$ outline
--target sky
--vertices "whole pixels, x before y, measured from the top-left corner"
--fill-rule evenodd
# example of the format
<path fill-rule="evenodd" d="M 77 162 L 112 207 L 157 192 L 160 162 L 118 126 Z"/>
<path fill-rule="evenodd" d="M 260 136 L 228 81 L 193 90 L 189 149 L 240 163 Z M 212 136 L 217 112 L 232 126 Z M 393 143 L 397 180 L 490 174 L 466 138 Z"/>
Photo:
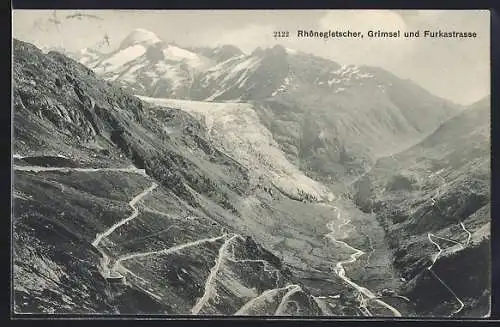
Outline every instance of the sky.
<path fill-rule="evenodd" d="M 409 78 L 434 94 L 461 104 L 470 104 L 490 94 L 490 11 L 444 10 L 249 10 L 244 11 L 228 10 L 180 11 L 100 10 L 13 10 L 13 36 L 41 47 L 62 47 L 70 51 L 76 51 L 85 47 L 94 46 L 107 34 L 111 43 L 110 51 L 118 46 L 121 41 L 136 28 L 143 28 L 154 32 L 161 39 L 167 42 L 174 42 L 180 46 L 214 46 L 222 44 L 233 44 L 249 53 L 257 47 L 269 47 L 279 44 L 289 48 L 306 52 L 331 59 L 341 64 L 367 65 L 381 67 L 402 78 Z M 396 31 L 435 30 L 449 31 L 476 32 L 478 37 L 469 39 L 388 38 L 375 40 L 365 37 L 361 39 L 303 39 L 295 36 L 298 29 L 319 31 L 338 30 L 359 31 L 365 33 L 369 30 Z M 290 31 L 290 37 L 285 39 L 273 37 L 273 31 Z M 88 15 L 81 19 L 68 17 L 77 12 Z M 57 25 L 49 21 L 55 18 L 62 23 Z"/>

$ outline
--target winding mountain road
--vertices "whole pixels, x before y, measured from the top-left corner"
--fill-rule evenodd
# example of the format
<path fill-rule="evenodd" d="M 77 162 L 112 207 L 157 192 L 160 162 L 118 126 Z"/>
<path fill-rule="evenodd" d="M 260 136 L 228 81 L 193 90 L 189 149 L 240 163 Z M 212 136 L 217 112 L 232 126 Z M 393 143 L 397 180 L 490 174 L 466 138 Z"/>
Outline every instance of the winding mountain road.
<path fill-rule="evenodd" d="M 269 289 L 263 292 L 258 296 L 245 303 L 234 315 L 248 315 L 252 312 L 248 312 L 256 306 L 269 302 L 274 301 L 275 298 L 280 291 L 287 290 L 291 287 L 298 285 L 286 285 L 288 286 L 273 289 Z"/>
<path fill-rule="evenodd" d="M 68 172 L 72 171 L 83 172 L 98 172 L 102 171 L 115 172 L 122 172 L 133 173 L 138 174 L 143 176 L 147 176 L 146 171 L 143 169 L 136 168 L 135 166 L 120 168 L 108 168 L 110 167 L 102 168 L 80 168 L 58 167 L 54 167 L 32 166 L 22 166 L 14 165 L 14 170 L 19 171 L 27 171 L 36 172 L 53 171 Z"/>
<path fill-rule="evenodd" d="M 459 224 L 464 231 L 468 234 L 468 236 L 465 246 L 466 247 L 468 246 L 472 237 L 472 233 L 468 230 L 466 228 L 463 223 L 464 222 L 460 222 Z"/>
<path fill-rule="evenodd" d="M 91 244 L 98 249 L 102 256 L 99 268 L 104 277 L 123 277 L 122 273 L 128 273 L 140 279 L 143 279 L 121 265 L 123 261 L 154 255 L 165 255 L 207 242 L 214 242 L 225 238 L 224 244 L 220 248 L 214 265 L 211 269 L 208 277 L 205 282 L 204 293 L 197 301 L 191 310 L 191 314 L 198 315 L 213 295 L 218 274 L 225 260 L 236 262 L 254 262 L 263 263 L 265 271 L 270 272 L 274 269 L 268 269 L 269 262 L 257 259 L 237 259 L 234 255 L 233 241 L 237 239 L 245 240 L 241 235 L 233 234 L 230 238 L 227 232 L 220 236 L 205 238 L 156 251 L 127 254 L 112 261 L 110 257 L 100 246 L 104 238 L 108 237 L 120 227 L 135 219 L 139 215 L 138 202 L 159 186 L 153 182 L 151 186 L 134 197 L 128 204 L 133 210 L 131 214 L 111 226 L 102 233 L 98 233 Z M 371 316 L 371 312 L 367 308 L 368 301 L 374 301 L 388 309 L 397 317 L 401 316 L 398 310 L 379 299 L 369 290 L 355 283 L 346 276 L 345 265 L 353 263 L 365 253 L 358 249 L 337 238 L 334 221 L 326 226 L 331 232 L 326 235 L 330 240 L 344 246 L 353 252 L 347 259 L 337 262 L 334 268 L 334 272 L 349 285 L 360 292 L 359 296 L 360 308 L 364 315 Z M 274 314 L 283 315 L 288 300 L 294 294 L 302 290 L 301 286 L 293 284 L 280 288 L 270 289 L 265 291 L 242 306 L 235 314 L 240 315 L 249 311 L 254 305 L 273 297 L 281 290 L 288 290 L 282 298 Z M 14 166 L 14 170 L 23 171 L 41 172 L 48 171 L 58 171 L 67 172 L 71 171 L 88 172 L 108 171 L 134 173 L 147 176 L 144 170 L 135 167 L 121 168 L 78 168 L 56 167 L 22 166 Z M 350 219 L 341 217 L 341 212 L 338 208 L 334 207 L 337 213 L 337 221 L 343 222 L 336 229 L 344 229 L 340 237 L 346 239 L 349 235 L 349 230 L 345 227 L 350 226 Z M 158 296 L 144 289 L 156 299 Z M 434 263 L 438 257 L 441 252 L 434 259 Z M 461 225 L 465 231 L 465 226 Z"/>
<path fill-rule="evenodd" d="M 129 206 L 133 209 L 133 213 L 131 215 L 109 227 L 105 232 L 97 234 L 96 238 L 92 243 L 93 247 L 98 247 L 103 238 L 108 236 L 121 226 L 136 218 L 138 216 L 139 212 L 138 208 L 135 206 L 140 200 L 151 192 L 159 186 L 153 182 L 151 186 L 136 196 L 129 202 Z"/>
<path fill-rule="evenodd" d="M 341 244 L 355 252 L 350 255 L 348 259 L 337 262 L 335 266 L 334 271 L 341 279 L 358 291 L 363 295 L 369 299 L 373 301 L 386 308 L 392 312 L 394 316 L 398 317 L 402 316 L 400 312 L 395 308 L 391 306 L 383 301 L 377 298 L 377 296 L 369 290 L 357 284 L 351 280 L 347 277 L 345 272 L 344 265 L 354 263 L 357 259 L 359 257 L 364 254 L 364 252 L 351 246 L 345 242 L 336 239 L 335 236 L 336 232 L 335 227 L 335 222 L 341 220 L 341 211 L 335 206 L 333 207 L 337 213 L 336 218 L 338 219 L 327 224 L 327 228 L 332 231 L 325 236 L 334 242 Z M 344 226 L 349 224 L 350 220 L 348 218 L 344 218 L 340 226 Z M 345 231 L 342 237 L 344 238 L 347 236 Z M 364 311 L 361 307 L 360 310 Z"/>
<path fill-rule="evenodd" d="M 227 255 L 228 257 L 228 248 L 236 238 L 243 238 L 239 235 L 236 234 L 231 237 L 223 244 L 219 250 L 218 256 L 215 264 L 212 268 L 208 277 L 205 283 L 204 292 L 203 296 L 199 298 L 197 302 L 194 306 L 191 311 L 192 314 L 198 314 L 203 307 L 208 301 L 215 287 L 215 283 L 217 274 Z"/>
<path fill-rule="evenodd" d="M 215 242 L 226 237 L 226 234 L 221 236 L 201 239 L 172 247 L 170 248 L 154 251 L 135 253 L 130 254 L 119 257 L 115 262 L 112 270 L 117 270 L 120 265 L 121 267 L 121 262 L 128 260 L 150 256 L 155 255 L 165 255 L 177 252 L 183 249 L 199 245 L 204 243 L 211 242 Z"/>
<path fill-rule="evenodd" d="M 277 316 L 283 315 L 286 306 L 285 306 L 288 300 L 291 296 L 297 292 L 302 291 L 302 288 L 298 285 L 291 285 L 287 286 L 288 290 L 286 294 L 283 296 L 281 301 L 276 310 L 274 315 Z"/>
<path fill-rule="evenodd" d="M 453 312 L 453 314 L 457 314 L 464 308 L 464 304 L 454 291 L 439 277 L 432 269 L 434 265 L 441 255 L 443 250 L 438 243 L 433 240 L 433 238 L 442 240 L 457 244 L 463 249 L 469 245 L 472 235 L 467 229 L 463 223 L 463 222 L 458 223 L 462 229 L 466 232 L 468 236 L 465 244 L 450 239 L 437 236 L 432 233 L 428 233 L 427 236 L 429 242 L 433 244 L 438 249 L 438 253 L 433 255 L 431 265 L 427 267 L 427 270 L 449 291 L 455 298 L 460 305 L 458 309 Z M 437 177 L 444 183 L 438 187 L 435 194 L 431 199 L 432 205 L 437 205 L 435 199 L 439 197 L 441 193 L 441 189 L 443 185 L 446 185 L 446 179 L 440 175 L 443 169 L 430 175 L 430 177 Z"/>
<path fill-rule="evenodd" d="M 107 237 L 116 230 L 116 229 L 134 219 L 139 215 L 139 209 L 135 206 L 137 202 L 147 195 L 156 188 L 159 186 L 153 182 L 151 186 L 136 196 L 129 202 L 129 206 L 133 209 L 133 213 L 129 216 L 119 221 L 110 227 L 102 233 L 98 233 L 92 244 L 95 248 L 99 250 L 102 256 L 100 263 L 100 269 L 102 273 L 105 278 L 113 277 L 114 269 L 110 268 L 111 260 L 109 256 L 99 246 L 103 238 Z"/>
<path fill-rule="evenodd" d="M 129 205 L 133 210 L 132 214 L 114 224 L 102 233 L 98 233 L 91 244 L 100 252 L 102 256 L 99 269 L 105 278 L 112 277 L 120 277 L 112 275 L 114 271 L 108 266 L 111 264 L 111 260 L 108 254 L 102 249 L 99 246 L 103 238 L 107 237 L 116 230 L 116 229 L 132 220 L 138 216 L 139 212 L 138 208 L 136 207 L 136 203 L 159 186 L 153 182 L 151 186 L 133 198 L 129 203 Z M 134 166 L 123 168 L 81 168 L 59 167 L 26 166 L 22 166 L 14 165 L 14 170 L 19 171 L 41 172 L 50 171 L 56 171 L 67 172 L 71 171 L 86 172 L 92 172 L 107 171 L 120 172 L 135 173 L 147 177 L 145 170 L 139 169 Z"/>
<path fill-rule="evenodd" d="M 229 261 L 236 263 L 261 263 L 263 266 L 263 271 L 270 273 L 275 270 L 277 279 L 279 278 L 279 270 L 275 268 L 273 268 L 269 262 L 265 260 L 261 259 L 237 259 L 235 253 L 234 248 L 234 244 L 235 243 L 231 244 L 231 250 L 229 254 L 226 258 Z M 240 235 L 240 239 L 243 240 L 243 239 Z M 269 266 L 271 266 L 270 270 Z"/>
<path fill-rule="evenodd" d="M 430 243 L 437 247 L 438 252 L 432 256 L 432 261 L 431 265 L 427 267 L 427 269 L 453 296 L 460 305 L 458 309 L 453 312 L 453 314 L 459 313 L 465 306 L 463 302 L 453 290 L 435 273 L 432 269 L 434 265 L 441 255 L 443 251 L 441 247 L 437 242 L 433 240 L 433 238 L 446 240 L 460 245 L 464 249 L 464 245 L 456 241 L 434 235 L 433 233 L 427 233 L 427 237 Z M 469 231 L 465 227 L 462 222 L 460 223 L 461 227 L 470 235 Z M 470 240 L 470 236 L 468 236 L 467 245 Z"/>

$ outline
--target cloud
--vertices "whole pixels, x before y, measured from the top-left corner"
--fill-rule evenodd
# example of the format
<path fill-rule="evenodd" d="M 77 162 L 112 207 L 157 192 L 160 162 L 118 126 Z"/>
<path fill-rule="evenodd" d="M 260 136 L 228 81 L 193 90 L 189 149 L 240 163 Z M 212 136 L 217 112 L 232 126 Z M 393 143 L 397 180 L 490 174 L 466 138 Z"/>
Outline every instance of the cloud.
<path fill-rule="evenodd" d="M 366 36 L 361 40 L 337 40 L 328 42 L 329 49 L 320 53 L 343 63 L 364 64 L 382 67 L 404 78 L 410 78 L 436 94 L 461 103 L 470 103 L 489 93 L 489 11 L 409 10 L 388 11 L 384 10 L 373 11 L 334 11 L 326 13 L 319 21 L 318 27 L 325 29 L 348 29 L 359 31 L 378 30 L 389 31 L 444 30 L 473 31 L 478 33 L 478 38 L 462 40 L 458 39 L 426 39 L 422 38 L 408 39 L 388 39 L 366 40 Z"/>
<path fill-rule="evenodd" d="M 380 31 L 389 32 L 398 30 L 402 33 L 407 30 L 407 26 L 403 17 L 394 11 L 384 10 L 337 10 L 326 13 L 319 21 L 318 26 L 322 29 L 359 31 L 364 34 L 364 38 L 350 39 L 336 39 L 327 41 L 330 47 L 330 56 L 339 61 L 345 63 L 373 65 L 384 65 L 388 62 L 396 60 L 400 60 L 412 49 L 412 42 L 403 38 L 368 38 L 368 31 Z"/>
<path fill-rule="evenodd" d="M 63 46 L 72 51 L 96 44 L 107 33 L 113 43 L 118 43 L 132 30 L 139 27 L 152 30 L 163 40 L 186 46 L 233 44 L 248 53 L 259 47 L 271 47 L 277 44 L 328 58 L 343 64 L 371 65 L 384 68 L 403 78 L 410 78 L 435 94 L 465 103 L 474 101 L 489 92 L 489 35 L 489 11 L 409 10 L 330 10 L 246 12 L 204 12 L 203 16 L 196 12 L 185 12 L 100 11 L 92 12 L 106 19 L 99 23 L 65 19 L 64 28 L 57 29 L 48 23 L 53 11 L 24 10 L 13 13 L 13 32 L 14 36 L 40 46 Z M 366 34 L 368 30 L 395 31 L 413 31 L 417 29 L 474 31 L 478 33 L 479 38 L 466 40 L 448 39 L 409 39 L 401 38 L 369 39 Z M 321 31 L 346 29 L 365 33 L 364 39 L 334 39 L 298 38 L 295 32 L 300 29 Z M 290 30 L 290 37 L 274 39 L 273 32 L 279 30 Z M 58 11 L 58 17 L 66 16 L 67 12 Z"/>
<path fill-rule="evenodd" d="M 406 74 L 439 95 L 465 104 L 473 102 L 489 93 L 490 85 L 490 49 L 489 12 L 484 10 L 478 11 L 428 11 L 422 10 L 411 17 L 411 23 L 413 27 L 422 30 L 463 31 L 474 32 L 478 33 L 478 38 L 462 39 L 418 39 L 418 46 L 415 46 L 409 61 L 414 63 L 420 69 L 408 70 Z"/>
<path fill-rule="evenodd" d="M 205 44 L 214 46 L 226 44 L 232 44 L 237 46 L 244 52 L 250 53 L 258 47 L 268 46 L 276 42 L 273 36 L 273 31 L 275 31 L 276 27 L 272 25 L 264 25 L 250 24 L 238 29 L 226 29 L 215 32 L 212 30 L 208 31 L 202 39 Z"/>
<path fill-rule="evenodd" d="M 410 42 L 402 39 L 385 39 L 371 40 L 366 37 L 367 30 L 381 30 L 388 31 L 399 30 L 403 31 L 407 28 L 402 17 L 393 11 L 383 10 L 362 11 L 346 10 L 325 11 L 325 15 L 318 15 L 316 21 L 309 21 L 291 20 L 285 24 L 248 24 L 238 29 L 222 30 L 217 33 L 212 29 L 206 32 L 204 36 L 200 38 L 208 45 L 227 44 L 234 44 L 246 52 L 250 52 L 259 47 L 268 47 L 277 44 L 315 54 L 324 56 L 342 63 L 375 65 L 380 63 L 380 57 L 390 61 L 402 56 L 410 47 Z M 295 32 L 300 29 L 324 31 L 329 30 L 343 30 L 360 31 L 366 35 L 363 39 L 298 39 Z M 279 39 L 273 38 L 273 31 L 284 30 L 290 31 L 290 38 Z"/>
<path fill-rule="evenodd" d="M 398 29 L 405 30 L 406 26 L 404 19 L 395 11 L 385 10 L 337 10 L 328 12 L 319 20 L 319 25 L 324 28 L 337 29 L 347 29 L 360 31 L 364 31 L 377 29 L 389 31 Z"/>

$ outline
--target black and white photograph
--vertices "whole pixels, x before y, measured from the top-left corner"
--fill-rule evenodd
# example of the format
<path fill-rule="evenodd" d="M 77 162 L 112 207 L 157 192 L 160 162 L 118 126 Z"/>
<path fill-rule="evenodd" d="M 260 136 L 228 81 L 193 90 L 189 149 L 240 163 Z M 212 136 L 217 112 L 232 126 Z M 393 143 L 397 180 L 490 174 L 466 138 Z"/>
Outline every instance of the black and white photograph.
<path fill-rule="evenodd" d="M 490 15 L 489 10 L 16 10 L 12 10 L 12 169 L 11 264 L 12 314 L 23 317 L 64 315 L 113 316 L 212 317 L 216 316 L 352 318 L 489 318 L 491 314 Z"/>

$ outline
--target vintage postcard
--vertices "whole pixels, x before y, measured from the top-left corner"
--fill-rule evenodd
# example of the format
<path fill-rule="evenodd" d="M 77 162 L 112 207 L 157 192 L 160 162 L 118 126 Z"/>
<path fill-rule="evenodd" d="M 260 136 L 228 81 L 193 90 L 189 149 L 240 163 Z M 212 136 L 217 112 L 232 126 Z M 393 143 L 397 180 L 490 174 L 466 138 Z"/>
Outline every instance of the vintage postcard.
<path fill-rule="evenodd" d="M 478 10 L 246 10 L 13 10 L 12 265 L 12 308 L 17 316 L 37 314 L 208 316 L 424 317 L 485 318 L 490 316 L 491 278 L 490 225 L 490 12 Z"/>

